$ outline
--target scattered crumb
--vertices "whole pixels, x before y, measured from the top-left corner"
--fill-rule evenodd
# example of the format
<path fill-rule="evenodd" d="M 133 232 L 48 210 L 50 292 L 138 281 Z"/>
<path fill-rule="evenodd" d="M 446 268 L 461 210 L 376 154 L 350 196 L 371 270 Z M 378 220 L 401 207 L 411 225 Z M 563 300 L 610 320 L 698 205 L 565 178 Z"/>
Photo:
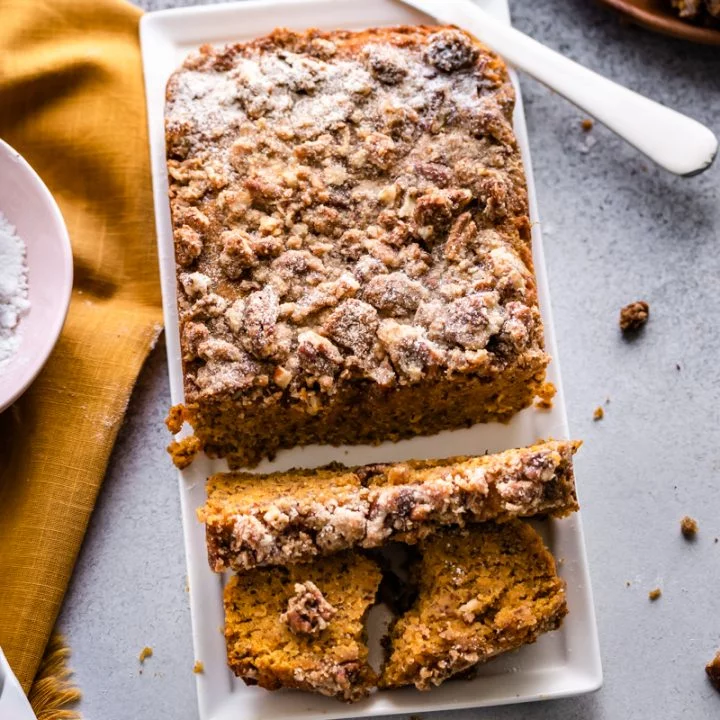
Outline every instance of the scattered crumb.
<path fill-rule="evenodd" d="M 626 581 L 626 587 L 630 587 L 631 586 L 631 582 L 630 581 Z"/>
<path fill-rule="evenodd" d="M 165 423 L 169 431 L 174 435 L 180 432 L 184 422 L 184 407 L 182 404 L 178 404 L 171 407 L 165 420 Z"/>
<path fill-rule="evenodd" d="M 710 681 L 716 690 L 720 691 L 720 651 L 718 651 L 714 658 L 706 665 L 706 672 Z"/>
<path fill-rule="evenodd" d="M 675 367 L 677 371 L 681 371 L 681 367 L 680 363 L 676 363 Z"/>
<path fill-rule="evenodd" d="M 193 669 L 193 673 L 197 674 L 201 674 L 204 673 L 204 663 L 201 661 L 197 660 L 194 664 Z"/>
<path fill-rule="evenodd" d="M 423 716 L 416 715 L 412 715 L 410 716 L 409 716 L 408 720 L 423 720 L 422 717 Z"/>
<path fill-rule="evenodd" d="M 538 398 L 534 406 L 539 409 L 550 409 L 554 406 L 552 401 L 557 391 L 557 390 L 553 383 L 549 382 L 544 382 L 537 394 Z"/>
<path fill-rule="evenodd" d="M 641 301 L 637 301 L 627 305 L 621 309 L 619 322 L 620 328 L 624 333 L 633 332 L 637 331 L 645 325 L 649 318 L 649 306 L 647 302 Z"/>
<path fill-rule="evenodd" d="M 648 595 L 649 600 L 654 602 L 660 598 L 662 594 L 662 592 L 660 588 L 654 588 L 656 589 L 651 590 Z"/>
<path fill-rule="evenodd" d="M 718 543 L 719 542 L 719 538 L 717 537 L 714 538 L 714 543 Z"/>
<path fill-rule="evenodd" d="M 689 540 L 694 539 L 699 529 L 697 521 L 693 518 L 689 516 L 684 516 L 681 521 L 681 532 L 684 537 Z"/>
<path fill-rule="evenodd" d="M 596 421 L 602 420 L 604 417 L 604 410 L 602 406 L 598 406 L 594 411 L 593 416 L 593 420 Z"/>
<path fill-rule="evenodd" d="M 190 435 L 179 441 L 173 441 L 168 445 L 167 450 L 171 457 L 173 462 L 177 468 L 183 469 L 190 465 L 196 456 L 202 449 L 202 445 L 199 439 L 195 435 Z"/>
<path fill-rule="evenodd" d="M 139 655 L 139 661 L 142 665 L 145 661 L 145 660 L 153 655 L 153 650 L 151 647 L 145 646 L 141 651 Z"/>
<path fill-rule="evenodd" d="M 587 118 L 582 120 L 581 125 L 583 131 L 588 132 L 594 127 L 594 122 L 591 118 Z"/>

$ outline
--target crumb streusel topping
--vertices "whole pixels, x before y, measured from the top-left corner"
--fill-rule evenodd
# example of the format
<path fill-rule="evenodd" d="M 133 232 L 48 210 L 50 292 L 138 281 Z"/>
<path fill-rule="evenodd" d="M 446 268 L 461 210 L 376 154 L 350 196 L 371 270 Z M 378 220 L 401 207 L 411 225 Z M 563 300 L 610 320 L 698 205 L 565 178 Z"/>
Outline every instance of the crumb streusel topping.
<path fill-rule="evenodd" d="M 198 512 L 199 519 L 205 523 L 210 566 L 217 572 L 233 569 L 239 571 L 265 565 L 289 565 L 354 547 L 376 548 L 393 539 L 413 542 L 443 525 L 454 525 L 537 515 L 541 513 L 563 516 L 577 509 L 571 458 L 580 443 L 551 441 L 543 444 L 479 458 L 369 466 L 336 470 L 342 481 L 335 486 L 321 483 L 312 475 L 288 478 L 285 493 L 273 485 L 273 496 L 253 498 L 253 486 L 234 486 L 233 476 L 213 475 L 208 484 L 208 502 Z M 242 507 L 234 505 L 236 497 Z M 263 478 L 260 487 L 268 483 Z"/>
<path fill-rule="evenodd" d="M 388 388 L 443 374 L 471 373 L 492 377 L 518 356 L 544 357 L 542 328 L 532 270 L 524 177 L 511 122 L 514 93 L 501 61 L 457 29 L 439 29 L 431 35 L 414 36 L 411 29 L 397 29 L 393 44 L 350 33 L 294 33 L 283 30 L 251 43 L 199 49 L 170 80 L 166 116 L 171 203 L 179 278 L 179 299 L 187 400 L 223 396 L 242 397 L 245 403 L 289 401 L 310 410 L 348 381 L 362 378 Z"/>
<path fill-rule="evenodd" d="M 316 635 L 326 629 L 331 618 L 337 613 L 337 609 L 328 602 L 321 591 L 313 582 L 308 580 L 302 583 L 295 583 L 294 589 L 295 593 L 288 601 L 287 610 L 280 617 L 281 622 L 285 623 L 292 632 L 297 635 Z"/>

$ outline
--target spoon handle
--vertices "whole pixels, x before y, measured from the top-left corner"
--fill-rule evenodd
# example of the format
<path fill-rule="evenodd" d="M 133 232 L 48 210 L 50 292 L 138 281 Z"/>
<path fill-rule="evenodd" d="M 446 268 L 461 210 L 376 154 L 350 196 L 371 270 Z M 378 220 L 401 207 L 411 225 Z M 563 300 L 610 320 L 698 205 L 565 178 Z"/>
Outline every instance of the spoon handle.
<path fill-rule="evenodd" d="M 660 166 L 677 175 L 688 176 L 700 173 L 710 167 L 718 151 L 718 141 L 713 132 L 697 121 L 634 92 L 568 59 L 508 25 L 498 20 L 469 0 L 402 0 L 418 9 L 445 22 L 453 23 L 467 30 L 504 57 L 510 64 L 532 76 L 595 118 Z"/>

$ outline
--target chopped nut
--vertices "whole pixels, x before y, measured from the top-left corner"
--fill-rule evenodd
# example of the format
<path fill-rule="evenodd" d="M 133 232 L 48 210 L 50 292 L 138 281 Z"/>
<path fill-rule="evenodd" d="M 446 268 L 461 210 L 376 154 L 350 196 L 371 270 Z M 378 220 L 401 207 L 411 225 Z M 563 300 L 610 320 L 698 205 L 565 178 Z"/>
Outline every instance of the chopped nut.
<path fill-rule="evenodd" d="M 332 376 L 337 373 L 342 363 L 342 355 L 333 343 L 313 331 L 308 330 L 298 335 L 298 347 L 297 351 L 299 360 L 302 367 L 314 377 Z"/>
<path fill-rule="evenodd" d="M 203 243 L 200 234 L 188 225 L 184 225 L 180 228 L 175 230 L 174 236 L 175 238 L 177 262 L 184 267 L 191 265 L 199 256 L 203 249 Z"/>
<path fill-rule="evenodd" d="M 193 666 L 193 673 L 197 674 L 201 674 L 204 673 L 204 664 L 202 661 L 196 660 Z"/>
<path fill-rule="evenodd" d="M 324 179 L 327 184 L 333 186 L 342 186 L 348 179 L 348 173 L 342 165 L 332 165 L 325 168 L 323 172 Z"/>
<path fill-rule="evenodd" d="M 696 520 L 689 516 L 684 516 L 681 521 L 681 533 L 686 539 L 691 540 L 695 538 L 699 528 L 698 524 Z"/>
<path fill-rule="evenodd" d="M 248 268 L 252 267 L 257 264 L 257 259 L 254 251 L 252 247 L 252 239 L 247 233 L 241 230 L 224 231 L 221 235 L 220 239 L 223 248 L 219 258 L 219 262 L 225 273 L 229 278 L 233 279 L 237 278 Z"/>
<path fill-rule="evenodd" d="M 637 331 L 645 325 L 649 318 L 649 304 L 643 301 L 637 301 L 626 306 L 621 309 L 619 322 L 621 330 L 625 333 L 633 332 Z"/>
<path fill-rule="evenodd" d="M 402 272 L 394 272 L 386 275 L 378 275 L 371 279 L 364 291 L 364 298 L 378 310 L 401 315 L 416 310 L 419 304 L 427 295 L 427 291 L 422 284 L 411 279 Z"/>
<path fill-rule="evenodd" d="M 372 74 L 383 83 L 390 85 L 399 83 L 408 74 L 408 68 L 407 63 L 402 53 L 396 48 L 389 45 L 381 45 L 373 44 L 367 48 L 367 55 Z"/>
<path fill-rule="evenodd" d="M 273 382 L 281 388 L 283 389 L 287 387 L 290 383 L 293 377 L 292 373 L 282 366 L 278 366 L 275 370 L 273 376 Z"/>
<path fill-rule="evenodd" d="M 397 196 L 397 185 L 393 184 L 382 188 L 378 195 L 378 199 L 383 203 L 389 205 L 393 204 Z"/>
<path fill-rule="evenodd" d="M 207 295 L 212 284 L 212 280 L 205 274 L 199 272 L 195 272 L 189 274 L 185 273 L 180 276 L 180 281 L 188 297 L 193 298 L 198 298 Z"/>
<path fill-rule="evenodd" d="M 648 596 L 649 600 L 653 602 L 657 600 L 661 597 L 662 593 L 661 589 L 659 588 L 653 588 L 648 594 Z"/>
<path fill-rule="evenodd" d="M 316 585 L 310 581 L 302 583 L 296 583 L 294 587 L 295 593 L 288 601 L 287 611 L 280 616 L 280 621 L 286 623 L 292 633 L 300 635 L 316 635 L 328 627 L 328 623 L 337 612 L 337 609 L 330 604 Z"/>
<path fill-rule="evenodd" d="M 604 417 L 605 412 L 602 406 L 598 406 L 594 411 L 593 416 L 593 420 L 596 421 L 602 420 Z"/>
<path fill-rule="evenodd" d="M 481 610 L 486 606 L 480 600 L 479 598 L 475 597 L 470 600 L 459 607 L 457 611 L 458 616 L 463 619 L 465 623 L 472 624 L 475 620 L 476 616 L 480 610 Z"/>

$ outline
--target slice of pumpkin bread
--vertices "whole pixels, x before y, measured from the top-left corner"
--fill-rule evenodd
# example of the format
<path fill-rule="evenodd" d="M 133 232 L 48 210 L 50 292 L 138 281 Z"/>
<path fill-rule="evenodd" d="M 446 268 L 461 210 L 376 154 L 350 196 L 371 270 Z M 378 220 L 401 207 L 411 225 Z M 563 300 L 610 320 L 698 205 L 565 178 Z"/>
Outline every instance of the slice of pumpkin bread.
<path fill-rule="evenodd" d="M 285 687 L 314 692 L 351 702 L 364 698 L 377 683 L 376 675 L 368 663 L 368 649 L 365 642 L 364 619 L 374 601 L 381 578 L 379 567 L 370 559 L 354 553 L 342 553 L 329 558 L 322 558 L 312 565 L 300 565 L 289 568 L 259 568 L 232 578 L 226 587 L 224 595 L 225 617 L 225 632 L 229 667 L 249 685 L 257 684 L 270 691 Z"/>
<path fill-rule="evenodd" d="M 581 443 L 570 441 L 550 441 L 493 455 L 371 465 L 349 468 L 339 465 L 313 470 L 295 470 L 267 475 L 236 472 L 214 475 L 207 481 L 208 502 L 197 512 L 205 525 L 210 566 L 218 573 L 231 568 L 240 572 L 257 566 L 294 564 L 354 547 L 373 548 L 392 540 L 414 543 L 440 526 L 503 520 L 547 514 L 558 518 L 578 509 L 571 458 Z"/>
<path fill-rule="evenodd" d="M 554 560 L 535 530 L 527 524 L 516 519 L 501 524 L 487 523 L 464 529 L 442 530 L 420 543 L 420 557 L 414 570 L 418 585 L 417 599 L 411 609 L 396 620 L 390 631 L 389 654 L 381 675 L 380 686 L 386 688 L 414 685 L 421 690 L 426 690 L 499 654 L 536 641 L 541 634 L 558 628 L 567 611 L 564 582 L 558 577 Z"/>

